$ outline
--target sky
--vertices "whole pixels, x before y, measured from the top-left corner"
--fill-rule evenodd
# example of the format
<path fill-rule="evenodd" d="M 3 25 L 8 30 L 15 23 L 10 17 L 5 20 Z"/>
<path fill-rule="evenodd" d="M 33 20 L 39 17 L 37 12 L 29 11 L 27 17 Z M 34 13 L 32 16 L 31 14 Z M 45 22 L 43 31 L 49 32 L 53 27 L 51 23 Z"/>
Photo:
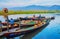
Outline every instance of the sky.
<path fill-rule="evenodd" d="M 56 5 L 60 5 L 60 0 L 0 0 L 0 7 L 21 7 L 31 5 L 36 5 L 47 6 Z"/>

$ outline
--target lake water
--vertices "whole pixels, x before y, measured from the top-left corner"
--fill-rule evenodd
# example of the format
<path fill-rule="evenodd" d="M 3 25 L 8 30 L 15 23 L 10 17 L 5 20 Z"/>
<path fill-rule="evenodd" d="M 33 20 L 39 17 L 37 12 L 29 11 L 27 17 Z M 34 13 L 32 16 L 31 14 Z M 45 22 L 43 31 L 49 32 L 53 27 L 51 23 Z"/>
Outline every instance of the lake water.
<path fill-rule="evenodd" d="M 35 36 L 31 39 L 60 39 L 60 14 L 59 16 L 54 14 L 53 15 L 55 16 L 55 20 L 52 20 L 48 26 Z"/>
<path fill-rule="evenodd" d="M 33 37 L 31 38 L 34 39 L 60 39 L 60 15 L 56 14 L 42 14 L 42 16 L 51 17 L 51 16 L 55 16 L 55 19 L 50 22 L 49 25 L 40 32 Z M 21 14 L 19 15 L 11 15 L 10 14 L 9 19 L 12 18 L 17 19 L 15 18 L 21 17 L 32 16 L 34 14 L 27 14 L 29 15 L 25 14 L 22 15 L 23 14 Z M 4 20 L 3 16 L 0 16 L 0 19 L 3 23 L 4 21 Z M 39 14 L 35 14 L 37 16 L 39 16 Z M 14 38 L 17 39 L 19 39 L 19 37 Z"/>

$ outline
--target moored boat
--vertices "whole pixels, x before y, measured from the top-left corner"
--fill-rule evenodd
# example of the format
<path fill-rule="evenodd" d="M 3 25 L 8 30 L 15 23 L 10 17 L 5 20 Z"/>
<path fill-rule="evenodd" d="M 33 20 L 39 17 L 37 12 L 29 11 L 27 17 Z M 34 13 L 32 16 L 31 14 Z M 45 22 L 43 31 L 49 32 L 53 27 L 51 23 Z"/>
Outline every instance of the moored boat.
<path fill-rule="evenodd" d="M 14 24 L 13 28 L 18 28 L 20 26 L 21 28 L 24 27 L 30 27 L 36 25 L 34 24 L 38 24 L 36 23 L 34 21 L 38 21 L 39 20 L 43 21 L 44 20 L 48 18 L 44 18 L 44 19 L 42 17 L 41 19 L 35 20 L 34 19 L 33 22 L 31 22 L 29 23 L 28 20 L 26 20 L 24 20 L 28 22 L 25 24 L 23 23 L 21 24 L 18 22 Z M 2 31 L 6 31 L 7 29 L 7 23 L 1 23 L 3 24 L 2 29 Z M 12 29 L 12 27 L 9 23 L 9 27 L 8 25 L 9 29 Z M 52 17 L 48 19 L 50 19 L 50 20 L 54 18 L 55 17 Z M 30 22 L 32 20 L 29 20 Z M 23 19 L 22 20 L 23 22 Z M 19 25 L 19 24 L 20 24 L 20 25 Z"/>
<path fill-rule="evenodd" d="M 34 24 L 38 24 L 34 21 L 27 22 L 29 21 L 23 23 L 22 21 L 21 24 L 19 22 L 15 23 L 14 22 L 13 28 L 16 28 L 20 26 L 21 28 L 24 27 L 25 28 L 26 27 L 30 27 L 36 25 Z M 2 31 L 8 30 L 7 29 L 7 25 L 3 25 L 5 26 L 2 26 Z M 12 29 L 12 27 L 9 23 L 8 28 L 11 29 Z M 38 21 L 37 19 L 36 21 Z M 20 25 L 19 26 L 19 24 L 20 24 Z"/>
<path fill-rule="evenodd" d="M 44 18 L 38 19 L 34 20 L 36 19 L 32 20 L 34 19 L 29 20 L 31 18 L 27 19 L 27 20 L 21 19 L 21 21 L 20 22 L 22 23 L 17 22 L 15 22 L 13 28 L 16 28 L 20 26 L 21 27 L 27 27 L 32 26 L 36 24 L 38 23 L 34 22 L 39 20 L 42 21 L 46 19 L 47 18 L 42 19 Z M 3 24 L 2 28 L 3 32 L 5 30 L 7 30 L 7 23 L 2 23 Z M 11 29 L 13 27 L 11 26 L 10 25 L 8 22 L 9 26 L 8 24 L 9 29 Z M 24 23 L 23 24 L 23 22 L 24 22 Z M 20 24 L 20 25 L 19 26 L 19 24 Z"/>
<path fill-rule="evenodd" d="M 27 28 L 17 29 L 13 31 L 9 32 L 5 32 L 2 36 L 11 38 L 14 37 L 22 35 L 35 30 L 43 26 L 47 26 L 45 25 L 49 24 L 50 20 L 48 19 L 44 21 L 43 22 L 45 23 L 35 25 Z"/>

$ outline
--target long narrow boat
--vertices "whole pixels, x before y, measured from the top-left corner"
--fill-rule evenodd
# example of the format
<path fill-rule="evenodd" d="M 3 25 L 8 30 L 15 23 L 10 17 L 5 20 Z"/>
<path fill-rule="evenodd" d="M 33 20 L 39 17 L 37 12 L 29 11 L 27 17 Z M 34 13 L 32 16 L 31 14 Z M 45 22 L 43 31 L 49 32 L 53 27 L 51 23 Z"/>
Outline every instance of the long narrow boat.
<path fill-rule="evenodd" d="M 28 24 L 21 24 L 20 27 L 27 27 L 33 26 L 37 23 L 32 23 L 34 24 L 30 23 Z M 7 26 L 2 26 L 2 31 L 6 31 L 7 30 Z M 17 25 L 13 26 L 14 29 L 15 28 L 19 27 L 19 24 L 14 23 Z M 12 28 L 12 26 L 9 26 L 9 29 L 13 29 Z M 4 24 L 4 23 L 3 22 L 3 24 Z"/>
<path fill-rule="evenodd" d="M 23 18 L 21 17 L 18 19 L 14 19 L 15 22 L 19 22 L 19 19 L 22 20 L 41 20 L 45 18 L 46 17 L 42 17 L 38 18 L 40 17 L 32 18 Z M 8 24 L 5 22 L 1 24 L 6 25 Z M 55 17 L 51 17 L 50 19 L 55 19 Z M 9 20 L 8 19 L 8 21 L 9 21 Z"/>
<path fill-rule="evenodd" d="M 40 20 L 42 18 L 46 18 L 44 16 L 38 17 L 40 16 L 33 18 L 34 17 L 28 18 L 29 17 L 25 18 L 27 17 L 24 18 L 20 17 L 20 20 Z M 19 19 L 15 19 L 14 18 L 15 22 L 19 21 Z M 52 18 L 51 16 L 51 19 L 55 19 L 54 15 Z"/>
<path fill-rule="evenodd" d="M 5 31 L 1 33 L 1 36 L 7 37 L 11 38 L 14 37 L 25 34 L 35 30 L 43 26 L 45 26 L 49 24 L 50 20 L 51 19 L 47 19 L 46 21 L 42 21 L 46 23 L 41 24 L 38 24 L 36 27 L 36 25 L 31 27 L 19 29 L 20 28 L 16 28 L 9 30 L 10 32 Z"/>
<path fill-rule="evenodd" d="M 34 24 L 38 24 L 33 21 L 35 23 L 29 23 L 29 22 L 25 24 L 20 24 L 21 29 L 23 27 L 30 27 L 36 25 Z M 18 22 L 14 24 L 13 28 L 15 28 L 19 27 L 19 22 Z M 6 31 L 7 29 L 7 25 L 3 26 L 2 27 L 2 31 Z M 8 29 L 12 29 L 12 26 L 10 24 L 8 27 L 10 28 Z M 38 20 L 37 19 L 37 21 L 38 21 Z"/>
<path fill-rule="evenodd" d="M 30 24 L 20 24 L 20 27 L 29 27 L 35 25 L 37 23 L 31 23 L 27 22 Z M 3 31 L 7 30 L 7 23 L 1 23 L 3 24 L 2 28 L 2 32 Z M 15 28 L 19 27 L 19 22 L 16 23 L 18 24 L 14 23 L 17 25 L 13 26 L 14 29 Z M 33 19 L 36 21 L 41 20 L 43 20 L 43 18 L 39 19 L 35 18 L 37 19 Z M 12 28 L 12 26 L 9 26 L 9 29 L 13 29 Z M 30 19 L 30 20 L 34 20 L 29 18 L 26 20 L 24 21 L 26 21 Z M 23 19 L 25 18 L 21 19 L 21 20 L 25 20 Z M 46 19 L 45 17 L 44 19 Z"/>
<path fill-rule="evenodd" d="M 40 17 L 32 18 L 33 17 L 29 18 L 23 18 L 21 17 L 18 19 L 14 19 L 15 22 L 19 22 L 19 20 L 20 18 L 20 22 L 22 20 L 40 20 L 44 18 L 46 17 L 44 17 L 38 18 Z M 1 24 L 6 25 L 8 24 L 5 22 Z M 8 19 L 8 21 L 9 21 L 9 20 Z"/>
<path fill-rule="evenodd" d="M 34 17 L 28 18 L 22 18 L 20 17 L 21 20 L 37 20 L 41 18 L 44 18 L 46 17 L 40 17 L 40 18 L 38 17 L 32 18 Z"/>
<path fill-rule="evenodd" d="M 37 17 L 33 18 L 34 17 L 26 17 L 28 18 L 24 17 L 25 18 L 19 17 L 21 18 L 17 19 L 13 19 L 15 20 L 15 22 L 19 21 L 19 19 L 21 20 L 40 20 L 42 18 L 46 18 L 44 17 L 39 17 L 41 18 Z"/>

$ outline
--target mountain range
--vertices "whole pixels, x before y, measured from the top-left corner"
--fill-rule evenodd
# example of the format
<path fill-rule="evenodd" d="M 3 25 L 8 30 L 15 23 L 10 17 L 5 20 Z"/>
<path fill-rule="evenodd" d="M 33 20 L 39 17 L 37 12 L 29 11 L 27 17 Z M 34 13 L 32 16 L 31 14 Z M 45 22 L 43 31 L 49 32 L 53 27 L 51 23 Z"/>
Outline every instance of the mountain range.
<path fill-rule="evenodd" d="M 56 5 L 50 6 L 44 6 L 34 5 L 30 5 L 28 6 L 21 7 L 17 7 L 7 8 L 10 10 L 60 10 L 60 5 Z"/>

